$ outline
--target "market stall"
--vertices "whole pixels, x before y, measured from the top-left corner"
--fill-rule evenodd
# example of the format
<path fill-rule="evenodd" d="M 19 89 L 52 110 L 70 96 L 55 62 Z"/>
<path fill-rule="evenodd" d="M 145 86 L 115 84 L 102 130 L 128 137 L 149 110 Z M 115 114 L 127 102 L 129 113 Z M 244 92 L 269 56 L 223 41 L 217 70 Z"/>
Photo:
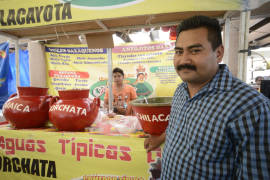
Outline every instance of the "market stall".
<path fill-rule="evenodd" d="M 0 22 L 1 26 L 0 35 L 10 38 L 15 44 L 17 50 L 21 41 L 26 40 L 55 40 L 59 42 L 80 43 L 78 36 L 85 35 L 87 40 L 88 47 L 109 47 L 108 51 L 108 57 L 110 57 L 112 44 L 108 43 L 108 39 L 111 39 L 111 33 L 125 31 L 137 30 L 143 28 L 166 26 L 177 25 L 181 20 L 194 15 L 204 15 L 216 17 L 222 21 L 240 15 L 234 12 L 241 10 L 249 10 L 258 7 L 267 1 L 266 0 L 248 1 L 238 1 L 234 0 L 228 1 L 211 1 L 209 0 L 201 2 L 197 1 L 188 2 L 175 0 L 165 5 L 161 0 L 153 2 L 149 0 L 105 1 L 99 3 L 82 1 L 59 1 L 55 0 L 44 2 L 29 1 L 29 4 L 22 4 L 14 0 L 12 1 L 6 1 L 1 4 Z M 32 45 L 28 45 L 31 47 L 30 56 L 30 65 L 31 85 L 46 86 L 46 72 L 44 64 L 45 61 L 42 48 L 36 47 L 32 48 Z M 108 58 L 108 66 L 109 88 L 111 85 L 111 58 Z M 246 41 L 242 37 L 240 49 L 245 49 Z M 244 23 L 241 35 L 246 36 L 245 29 L 246 27 Z M 238 58 L 245 58 L 246 54 L 242 53 L 243 57 Z M 17 75 L 17 84 L 19 84 L 19 78 Z M 225 58 L 226 52 L 229 48 L 225 48 Z M 246 69 L 240 68 L 240 72 Z M 11 9 L 10 4 L 14 4 Z M 228 42 L 224 44 L 228 47 Z M 248 13 L 246 19 L 249 18 Z"/>
<path fill-rule="evenodd" d="M 159 164 L 158 157 L 161 156 L 160 150 L 147 154 L 143 147 L 143 138 L 138 138 L 138 134 L 131 133 L 113 134 L 116 136 L 109 136 L 92 129 L 87 132 L 58 132 L 52 127 L 47 127 L 40 129 L 17 130 L 5 124 L 0 126 L 0 177 L 4 179 L 12 177 L 12 179 L 28 179 L 95 179 L 148 179 L 154 176 L 150 170 Z M 246 10 L 250 8 L 249 1 L 228 0 L 219 0 L 215 1 L 211 0 L 187 2 L 183 0 L 173 0 L 166 4 L 161 0 L 152 1 L 148 0 L 119 1 L 112 1 L 116 4 L 110 4 L 111 1 L 102 1 L 102 4 L 95 4 L 90 5 L 83 1 L 61 1 L 51 0 L 46 2 L 33 0 L 26 3 L 16 0 L 2 1 L 0 12 L 0 21 L 1 27 L 0 34 L 10 38 L 15 41 L 17 51 L 18 49 L 19 40 L 24 39 L 41 40 L 58 39 L 62 36 L 68 39 L 73 35 L 77 36 L 83 34 L 89 39 L 100 35 L 100 33 L 112 33 L 118 31 L 148 27 L 175 25 L 179 23 L 181 20 L 194 15 L 205 15 L 219 18 L 221 19 L 229 17 L 228 11 L 233 11 Z M 108 72 L 111 72 L 111 47 L 104 47 L 108 49 Z M 34 71 L 33 76 L 37 76 L 41 71 L 32 65 L 32 72 Z M 40 54 L 34 56 L 42 58 L 34 60 L 38 63 L 44 60 Z M 265 1 L 261 0 L 251 6 L 256 7 Z M 32 80 L 30 84 L 36 84 Z"/>

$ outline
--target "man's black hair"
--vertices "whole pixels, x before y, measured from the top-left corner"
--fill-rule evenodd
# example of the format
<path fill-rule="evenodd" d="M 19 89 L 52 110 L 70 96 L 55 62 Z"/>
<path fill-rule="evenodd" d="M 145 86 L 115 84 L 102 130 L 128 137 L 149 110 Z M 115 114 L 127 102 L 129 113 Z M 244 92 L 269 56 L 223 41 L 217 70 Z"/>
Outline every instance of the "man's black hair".
<path fill-rule="evenodd" d="M 183 31 L 204 27 L 208 30 L 208 40 L 211 44 L 213 50 L 214 50 L 222 44 L 221 29 L 221 28 L 217 19 L 208 17 L 206 16 L 193 16 L 193 17 L 186 19 L 177 27 L 177 38 L 182 31 Z"/>
<path fill-rule="evenodd" d="M 124 73 L 122 69 L 117 67 L 113 69 L 113 73 L 117 73 L 117 72 L 123 75 L 124 77 Z"/>

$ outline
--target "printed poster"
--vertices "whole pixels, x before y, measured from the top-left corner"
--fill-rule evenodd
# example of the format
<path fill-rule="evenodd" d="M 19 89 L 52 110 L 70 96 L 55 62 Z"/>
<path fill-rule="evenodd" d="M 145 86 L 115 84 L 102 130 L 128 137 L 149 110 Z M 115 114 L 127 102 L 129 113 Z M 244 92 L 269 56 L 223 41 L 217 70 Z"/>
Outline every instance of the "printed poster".
<path fill-rule="evenodd" d="M 107 50 L 102 48 L 98 49 L 88 49 L 86 45 L 45 45 L 45 52 L 47 64 L 47 82 L 49 89 L 49 94 L 54 95 L 58 95 L 58 90 L 75 89 L 90 89 L 90 86 L 95 83 L 104 80 L 100 77 L 104 77 L 108 74 L 107 71 Z M 106 87 L 99 86 L 92 92 L 92 96 L 97 97 L 102 96 Z"/>
<path fill-rule="evenodd" d="M 122 68 L 127 74 L 126 82 L 130 84 L 135 87 L 138 98 L 149 97 L 172 96 L 177 86 L 181 81 L 174 69 L 173 61 L 174 51 L 174 41 L 172 42 L 157 42 L 149 44 L 135 45 L 118 46 L 113 48 L 112 52 L 113 66 Z M 163 89 L 166 88 L 166 90 Z"/>
<path fill-rule="evenodd" d="M 125 74 L 125 78 L 124 82 L 133 86 L 136 90 L 137 95 L 139 98 L 150 97 L 173 96 L 175 90 L 177 86 L 181 81 L 175 71 L 173 64 L 174 46 L 174 42 L 155 42 L 155 43 L 139 45 L 130 44 L 122 46 L 118 46 L 112 49 L 112 57 L 113 67 L 119 67 L 123 69 Z M 58 95 L 58 90 L 73 89 L 90 89 L 90 97 L 100 97 L 102 101 L 107 87 L 108 73 L 108 57 L 106 49 L 87 49 L 87 47 L 83 45 L 46 45 L 45 49 L 48 73 L 47 74 L 47 81 L 49 89 L 49 94 L 54 95 Z"/>

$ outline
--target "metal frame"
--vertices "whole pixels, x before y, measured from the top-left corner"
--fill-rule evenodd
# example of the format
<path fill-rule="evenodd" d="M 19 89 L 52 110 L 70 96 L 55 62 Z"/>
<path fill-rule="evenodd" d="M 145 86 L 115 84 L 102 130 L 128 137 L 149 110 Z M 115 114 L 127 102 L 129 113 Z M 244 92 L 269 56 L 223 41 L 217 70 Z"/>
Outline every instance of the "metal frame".
<path fill-rule="evenodd" d="M 249 26 L 250 14 L 250 10 L 246 10 L 248 11 L 242 11 L 240 15 L 240 21 L 239 40 L 239 44 L 238 65 L 238 72 L 237 77 L 243 81 L 246 82 L 247 63 L 248 49 L 248 42 Z"/>
<path fill-rule="evenodd" d="M 112 50 L 111 48 L 107 48 L 108 60 L 108 80 L 109 96 L 109 100 L 108 98 L 109 102 L 109 107 L 108 111 L 109 113 L 113 111 L 112 100 L 113 100 L 112 85 Z"/>

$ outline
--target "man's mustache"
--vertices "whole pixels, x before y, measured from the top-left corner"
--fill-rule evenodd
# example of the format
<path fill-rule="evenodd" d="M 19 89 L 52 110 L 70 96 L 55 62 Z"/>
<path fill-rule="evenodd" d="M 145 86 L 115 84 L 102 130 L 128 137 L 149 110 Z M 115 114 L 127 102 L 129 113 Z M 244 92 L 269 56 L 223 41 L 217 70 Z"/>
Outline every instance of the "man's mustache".
<path fill-rule="evenodd" d="M 178 65 L 176 69 L 179 71 L 184 69 L 188 69 L 196 71 L 196 66 L 189 64 L 180 64 L 182 65 Z"/>

